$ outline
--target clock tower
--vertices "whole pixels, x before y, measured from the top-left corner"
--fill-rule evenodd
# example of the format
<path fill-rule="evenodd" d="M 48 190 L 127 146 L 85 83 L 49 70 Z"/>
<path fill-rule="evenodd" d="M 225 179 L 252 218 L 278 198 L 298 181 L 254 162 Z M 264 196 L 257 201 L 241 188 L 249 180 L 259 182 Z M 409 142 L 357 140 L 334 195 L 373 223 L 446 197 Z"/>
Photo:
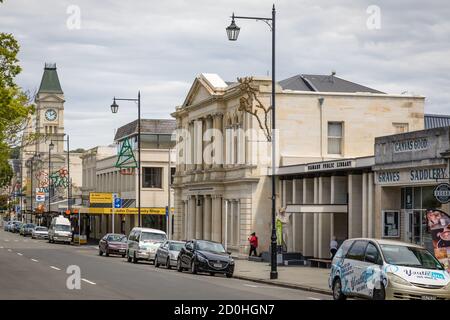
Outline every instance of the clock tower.
<path fill-rule="evenodd" d="M 64 104 L 65 100 L 63 91 L 62 91 L 57 72 L 56 64 L 52 63 L 46 63 L 41 81 L 40 86 L 35 98 L 36 110 L 35 117 L 35 133 L 38 133 L 42 138 L 36 146 L 38 152 L 44 152 L 48 151 L 49 145 L 52 140 L 55 147 L 53 150 L 56 154 L 64 152 Z"/>

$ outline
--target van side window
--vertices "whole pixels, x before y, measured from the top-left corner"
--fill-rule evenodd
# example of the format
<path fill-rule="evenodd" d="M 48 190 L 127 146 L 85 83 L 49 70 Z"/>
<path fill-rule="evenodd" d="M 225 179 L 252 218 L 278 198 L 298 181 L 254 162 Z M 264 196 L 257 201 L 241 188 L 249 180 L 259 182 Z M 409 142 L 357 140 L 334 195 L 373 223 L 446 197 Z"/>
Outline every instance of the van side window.
<path fill-rule="evenodd" d="M 141 232 L 139 231 L 138 230 L 135 234 L 135 241 L 138 242 L 140 241 Z"/>
<path fill-rule="evenodd" d="M 132 241 L 134 241 L 134 237 L 135 233 L 134 231 L 131 231 L 129 236 L 129 240 Z"/>
<path fill-rule="evenodd" d="M 354 243 L 348 252 L 346 256 L 347 259 L 362 261 L 364 260 L 365 250 L 367 246 L 368 242 L 366 241 L 358 240 L 354 242 Z"/>
<path fill-rule="evenodd" d="M 380 264 L 382 263 L 381 258 L 381 256 L 378 250 L 374 244 L 370 243 L 369 243 L 366 249 L 365 257 L 365 261 L 368 262 L 374 262 L 370 260 L 372 260 L 373 258 L 375 264 Z M 368 257 L 369 255 L 369 259 Z"/>

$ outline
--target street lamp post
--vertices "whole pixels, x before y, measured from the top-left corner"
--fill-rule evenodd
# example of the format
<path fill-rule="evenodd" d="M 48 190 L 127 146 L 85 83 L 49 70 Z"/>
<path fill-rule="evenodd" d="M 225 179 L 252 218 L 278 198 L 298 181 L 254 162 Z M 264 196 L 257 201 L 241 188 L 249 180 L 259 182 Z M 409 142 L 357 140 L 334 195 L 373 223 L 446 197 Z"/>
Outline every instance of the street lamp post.
<path fill-rule="evenodd" d="M 262 21 L 266 23 L 271 30 L 272 36 L 272 90 L 271 94 L 272 106 L 271 139 L 272 153 L 272 178 L 271 182 L 272 192 L 271 198 L 272 204 L 272 220 L 271 243 L 271 266 L 270 279 L 278 279 L 277 264 L 277 247 L 276 224 L 276 214 L 275 207 L 276 203 L 275 188 L 275 152 L 276 148 L 275 143 L 275 90 L 275 20 L 276 15 L 275 5 L 273 5 L 271 18 L 261 17 L 256 17 L 236 16 L 232 14 L 232 20 L 230 25 L 226 28 L 228 39 L 231 41 L 236 41 L 239 35 L 240 29 L 235 23 L 235 19 L 242 19 Z"/>
<path fill-rule="evenodd" d="M 119 105 L 115 102 L 118 101 L 132 101 L 137 102 L 138 106 L 138 227 L 141 227 L 141 106 L 140 91 L 138 91 L 138 95 L 137 99 L 126 99 L 113 97 L 113 104 L 111 104 L 111 110 L 114 114 L 118 112 Z"/>
<path fill-rule="evenodd" d="M 53 141 L 51 141 L 49 145 L 48 164 L 48 211 L 48 216 L 50 216 L 51 212 L 50 207 L 50 203 L 51 191 L 50 186 L 51 178 L 50 180 L 51 172 L 51 150 L 52 150 L 54 146 Z"/>

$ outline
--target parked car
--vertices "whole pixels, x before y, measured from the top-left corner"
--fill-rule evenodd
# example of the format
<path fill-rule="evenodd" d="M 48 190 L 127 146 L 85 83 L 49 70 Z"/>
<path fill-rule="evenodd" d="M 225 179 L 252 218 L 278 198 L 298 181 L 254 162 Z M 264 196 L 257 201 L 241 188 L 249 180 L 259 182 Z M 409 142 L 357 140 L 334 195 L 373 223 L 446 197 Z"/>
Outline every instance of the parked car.
<path fill-rule="evenodd" d="M 33 230 L 31 235 L 33 239 L 48 239 L 48 231 L 47 227 L 41 226 L 36 226 Z"/>
<path fill-rule="evenodd" d="M 4 224 L 4 231 L 9 231 L 10 228 L 12 224 L 12 221 L 5 221 Z"/>
<path fill-rule="evenodd" d="M 189 240 L 180 251 L 177 260 L 177 271 L 181 272 L 185 269 L 187 269 L 194 274 L 198 272 L 207 272 L 211 275 L 214 275 L 218 273 L 224 274 L 229 278 L 233 277 L 234 267 L 234 261 L 229 253 L 226 252 L 222 244 L 217 242 L 202 240 Z"/>
<path fill-rule="evenodd" d="M 60 216 L 53 218 L 50 227 L 48 231 L 48 238 L 50 243 L 59 242 L 71 243 L 72 237 L 71 229 L 71 225 L 70 220 L 61 215 Z"/>
<path fill-rule="evenodd" d="M 186 242 L 180 241 L 166 240 L 157 250 L 155 256 L 155 261 L 154 263 L 155 267 L 159 267 L 162 264 L 169 269 L 173 266 L 176 266 L 177 262 L 178 255 L 180 251 L 184 246 Z"/>
<path fill-rule="evenodd" d="M 14 233 L 19 233 L 20 231 L 21 226 L 22 228 L 23 223 L 18 221 L 14 221 L 13 224 L 12 228 L 11 226 L 11 231 Z"/>
<path fill-rule="evenodd" d="M 128 237 L 126 254 L 128 263 L 129 262 L 137 263 L 140 260 L 154 261 L 155 254 L 158 247 L 168 238 L 165 232 L 157 229 L 145 228 L 137 228 L 133 228 Z"/>
<path fill-rule="evenodd" d="M 125 235 L 121 234 L 106 234 L 99 242 L 99 255 L 102 256 L 104 252 L 106 256 L 109 256 L 109 254 L 115 254 L 120 255 L 125 258 L 127 247 L 127 238 Z"/>
<path fill-rule="evenodd" d="M 338 250 L 333 260 L 329 280 L 329 285 L 333 292 L 334 300 L 343 300 L 351 296 L 380 300 L 389 299 L 408 299 L 439 300 L 450 299 L 450 275 L 436 258 L 424 248 L 414 244 L 397 241 L 361 238 L 346 240 Z"/>
<path fill-rule="evenodd" d="M 32 223 L 28 223 L 30 224 L 23 224 L 20 230 L 20 235 L 25 236 L 25 237 L 32 234 L 33 229 L 37 226 L 36 225 Z"/>

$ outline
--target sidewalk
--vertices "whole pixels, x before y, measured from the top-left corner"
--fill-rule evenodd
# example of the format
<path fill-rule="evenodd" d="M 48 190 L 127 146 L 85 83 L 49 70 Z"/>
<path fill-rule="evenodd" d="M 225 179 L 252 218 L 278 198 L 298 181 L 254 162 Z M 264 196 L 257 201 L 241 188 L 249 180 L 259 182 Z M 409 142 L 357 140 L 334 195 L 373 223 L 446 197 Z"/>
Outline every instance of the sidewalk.
<path fill-rule="evenodd" d="M 270 280 L 270 264 L 266 262 L 256 262 L 245 260 L 241 260 L 235 259 L 235 266 L 234 277 L 240 279 L 275 285 L 325 294 L 331 294 L 331 291 L 328 287 L 328 280 L 330 269 L 316 268 L 301 266 L 278 266 L 278 279 L 274 280 Z"/>

